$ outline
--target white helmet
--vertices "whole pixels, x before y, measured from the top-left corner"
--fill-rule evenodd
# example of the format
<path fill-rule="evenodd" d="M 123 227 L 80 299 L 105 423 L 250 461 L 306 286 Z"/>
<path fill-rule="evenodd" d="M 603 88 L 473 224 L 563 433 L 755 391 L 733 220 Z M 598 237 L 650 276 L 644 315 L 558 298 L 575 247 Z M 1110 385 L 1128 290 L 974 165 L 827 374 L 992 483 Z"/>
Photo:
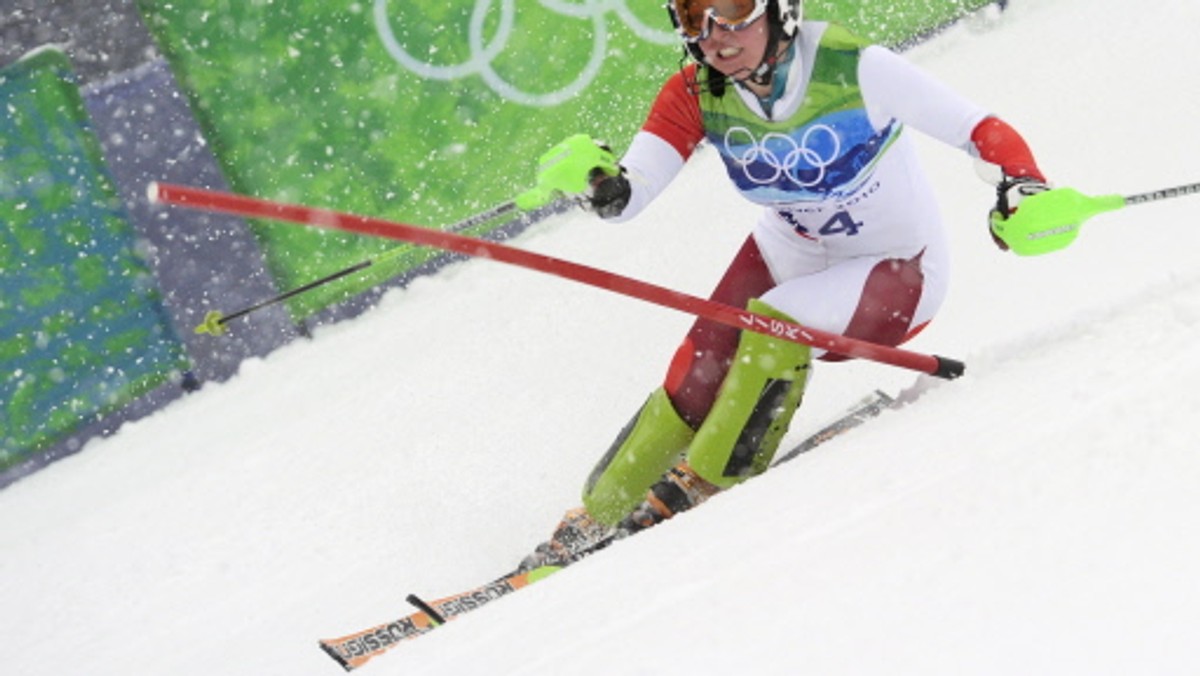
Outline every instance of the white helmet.
<path fill-rule="evenodd" d="M 803 0 L 767 0 L 769 5 L 774 3 L 777 7 L 777 11 L 773 14 L 782 31 L 783 37 L 792 38 L 798 30 L 803 19 Z"/>

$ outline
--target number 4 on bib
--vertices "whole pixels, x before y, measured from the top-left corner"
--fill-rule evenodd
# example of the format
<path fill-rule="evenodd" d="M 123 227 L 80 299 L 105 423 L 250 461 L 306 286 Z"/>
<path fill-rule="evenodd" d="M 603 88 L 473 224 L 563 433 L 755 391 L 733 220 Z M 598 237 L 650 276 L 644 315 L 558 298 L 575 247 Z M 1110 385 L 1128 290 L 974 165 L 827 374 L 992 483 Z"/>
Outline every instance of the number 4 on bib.
<path fill-rule="evenodd" d="M 830 236 L 842 234 L 849 236 L 854 236 L 858 234 L 863 224 L 854 220 L 847 211 L 839 211 L 833 216 L 817 231 L 820 236 Z M 811 237 L 809 229 L 796 221 L 795 217 L 790 212 L 780 211 L 779 213 L 782 218 L 792 225 L 795 231 L 802 236 Z"/>

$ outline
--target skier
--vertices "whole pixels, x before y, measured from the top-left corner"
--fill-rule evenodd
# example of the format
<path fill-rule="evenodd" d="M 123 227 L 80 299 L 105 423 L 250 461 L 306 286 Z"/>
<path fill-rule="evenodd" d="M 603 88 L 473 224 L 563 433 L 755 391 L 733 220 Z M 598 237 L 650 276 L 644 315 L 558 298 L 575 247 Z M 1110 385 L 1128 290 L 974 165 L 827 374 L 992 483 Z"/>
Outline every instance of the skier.
<path fill-rule="evenodd" d="M 998 198 L 992 212 L 1009 216 L 1023 197 L 1049 188 L 1027 144 L 1009 124 L 958 94 L 885 47 L 869 44 L 834 23 L 802 20 L 803 0 L 670 0 L 667 10 L 691 61 L 665 82 L 644 124 L 619 162 L 608 148 L 585 135 L 572 136 L 542 156 L 536 192 L 582 195 L 598 215 L 613 222 L 631 219 L 661 192 L 703 141 L 721 156 L 730 179 L 745 198 L 763 206 L 756 224 L 711 295 L 714 301 L 818 329 L 892 347 L 908 341 L 931 321 L 944 298 L 948 280 L 948 244 L 934 194 L 918 163 L 909 128 L 966 151 L 992 170 Z M 813 360 L 835 361 L 839 356 L 699 318 L 687 334 L 669 366 L 663 386 L 653 392 L 599 462 L 584 486 L 582 508 L 569 511 L 552 535 L 521 563 L 521 569 L 567 564 L 601 544 L 659 523 L 766 469 L 802 398 Z"/>

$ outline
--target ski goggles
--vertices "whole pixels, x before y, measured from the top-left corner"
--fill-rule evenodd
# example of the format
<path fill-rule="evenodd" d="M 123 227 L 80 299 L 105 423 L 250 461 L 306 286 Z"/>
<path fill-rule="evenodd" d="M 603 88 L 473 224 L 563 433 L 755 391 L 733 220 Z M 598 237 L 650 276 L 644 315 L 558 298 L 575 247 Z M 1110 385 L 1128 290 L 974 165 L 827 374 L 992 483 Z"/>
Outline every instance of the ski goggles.
<path fill-rule="evenodd" d="M 742 30 L 762 16 L 767 10 L 768 0 L 669 0 L 667 6 L 677 31 L 686 42 L 698 42 L 709 37 L 715 23 L 728 30 Z"/>

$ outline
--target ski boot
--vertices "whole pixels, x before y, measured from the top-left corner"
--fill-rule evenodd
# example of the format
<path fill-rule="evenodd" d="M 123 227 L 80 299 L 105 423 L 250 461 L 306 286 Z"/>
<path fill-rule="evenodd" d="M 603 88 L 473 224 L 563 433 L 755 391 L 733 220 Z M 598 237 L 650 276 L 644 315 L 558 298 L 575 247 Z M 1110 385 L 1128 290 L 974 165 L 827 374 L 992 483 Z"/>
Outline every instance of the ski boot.
<path fill-rule="evenodd" d="M 612 540 L 612 529 L 595 521 L 583 506 L 568 511 L 555 529 L 550 539 L 538 545 L 532 553 L 523 559 L 517 569 L 523 572 L 546 566 L 564 567 L 608 545 Z"/>
<path fill-rule="evenodd" d="M 680 463 L 668 471 L 661 480 L 652 486 L 646 496 L 645 500 L 615 527 L 614 539 L 622 538 L 658 524 L 707 500 L 722 489 L 697 475 L 687 463 Z"/>

